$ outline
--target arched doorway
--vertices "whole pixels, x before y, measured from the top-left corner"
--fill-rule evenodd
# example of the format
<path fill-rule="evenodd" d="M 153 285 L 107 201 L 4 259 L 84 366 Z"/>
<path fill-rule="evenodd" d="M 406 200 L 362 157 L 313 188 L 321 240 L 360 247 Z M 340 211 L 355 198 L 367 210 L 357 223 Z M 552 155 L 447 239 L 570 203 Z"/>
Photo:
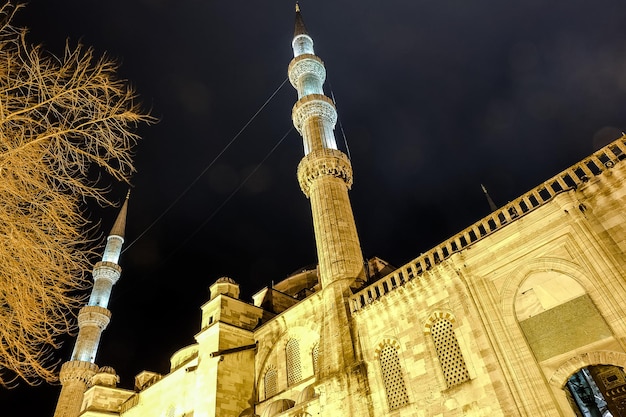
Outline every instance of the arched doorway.
<path fill-rule="evenodd" d="M 578 417 L 626 417 L 626 375 L 621 367 L 610 365 L 590 365 L 579 370 L 571 375 L 564 387 L 570 404 Z"/>

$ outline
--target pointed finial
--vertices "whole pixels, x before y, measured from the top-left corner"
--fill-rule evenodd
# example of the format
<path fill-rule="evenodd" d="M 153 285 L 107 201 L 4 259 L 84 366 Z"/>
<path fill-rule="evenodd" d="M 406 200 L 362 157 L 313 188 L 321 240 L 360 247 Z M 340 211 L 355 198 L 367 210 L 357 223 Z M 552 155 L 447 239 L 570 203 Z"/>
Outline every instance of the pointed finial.
<path fill-rule="evenodd" d="M 300 7 L 298 2 L 296 2 L 296 6 L 295 8 L 296 12 L 295 23 L 294 38 L 299 35 L 308 35 L 308 33 L 301 14 Z"/>
<path fill-rule="evenodd" d="M 497 210 L 497 207 L 491 198 L 487 190 L 483 184 L 480 184 L 484 194 L 485 194 L 486 197 L 491 211 L 493 211 Z"/>
<path fill-rule="evenodd" d="M 108 236 L 118 236 L 124 238 L 125 232 L 127 212 L 128 202 L 130 194 L 130 189 L 127 194 L 124 202 L 122 206 L 114 224 Z"/>

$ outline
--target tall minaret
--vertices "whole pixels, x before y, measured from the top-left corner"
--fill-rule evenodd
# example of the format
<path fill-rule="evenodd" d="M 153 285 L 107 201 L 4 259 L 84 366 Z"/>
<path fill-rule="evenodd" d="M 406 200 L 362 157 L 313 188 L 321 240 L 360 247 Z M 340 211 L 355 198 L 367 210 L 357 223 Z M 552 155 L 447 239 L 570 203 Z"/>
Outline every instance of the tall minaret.
<path fill-rule="evenodd" d="M 364 277 L 363 258 L 348 193 L 352 183 L 352 167 L 346 155 L 337 148 L 334 132 L 337 114 L 334 104 L 324 93 L 322 87 L 326 77 L 326 73 L 323 61 L 314 54 L 313 41 L 307 32 L 298 5 L 296 5 L 295 33 L 292 43 L 294 57 L 289 66 L 288 72 L 291 83 L 298 92 L 298 100 L 293 108 L 292 117 L 294 125 L 303 138 L 304 150 L 305 155 L 298 167 L 298 179 L 302 190 L 311 202 L 321 281 L 323 287 L 339 280 L 353 280 Z"/>
<path fill-rule="evenodd" d="M 127 196 L 107 240 L 102 260 L 95 265 L 93 272 L 94 285 L 87 305 L 81 308 L 78 317 L 79 332 L 70 361 L 63 364 L 60 373 L 61 391 L 55 412 L 54 417 L 75 417 L 79 415 L 84 393 L 89 386 L 92 378 L 98 370 L 98 366 L 94 363 L 101 335 L 110 321 L 111 313 L 107 308 L 113 286 L 121 276 L 121 269 L 118 262 L 122 249 L 124 238 L 128 200 Z"/>
<path fill-rule="evenodd" d="M 298 100 L 293 108 L 292 117 L 294 125 L 303 138 L 304 156 L 298 167 L 298 179 L 302 191 L 310 199 L 317 250 L 324 313 L 320 331 L 320 347 L 318 385 L 324 403 L 341 416 L 363 416 L 372 415 L 365 399 L 369 390 L 361 361 L 355 352 L 356 339 L 351 329 L 347 303 L 351 286 L 357 280 L 364 278 L 364 262 L 348 193 L 352 183 L 352 167 L 346 155 L 337 148 L 334 132 L 337 114 L 334 104 L 322 91 L 327 72 L 322 60 L 315 55 L 312 39 L 307 32 L 297 3 L 293 46 L 294 58 L 289 65 L 288 73 L 291 83 L 298 91 Z M 351 390 L 358 389 L 363 395 L 359 399 L 345 395 Z"/>

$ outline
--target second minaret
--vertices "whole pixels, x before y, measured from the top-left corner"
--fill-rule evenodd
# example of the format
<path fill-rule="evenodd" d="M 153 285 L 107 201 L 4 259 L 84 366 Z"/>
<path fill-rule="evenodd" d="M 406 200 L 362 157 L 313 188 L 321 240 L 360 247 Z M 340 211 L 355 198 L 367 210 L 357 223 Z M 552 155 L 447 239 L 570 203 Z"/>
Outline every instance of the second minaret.
<path fill-rule="evenodd" d="M 63 364 L 60 373 L 60 380 L 62 387 L 55 412 L 54 417 L 75 417 L 79 415 L 84 393 L 91 383 L 91 379 L 98 370 L 98 366 L 94 363 L 102 332 L 107 326 L 110 320 L 111 314 L 107 307 L 113 286 L 121 276 L 121 269 L 118 263 L 123 245 L 128 201 L 127 197 L 108 237 L 102 260 L 96 264 L 93 270 L 94 283 L 88 303 L 79 311 L 78 318 L 79 331 L 70 361 Z"/>

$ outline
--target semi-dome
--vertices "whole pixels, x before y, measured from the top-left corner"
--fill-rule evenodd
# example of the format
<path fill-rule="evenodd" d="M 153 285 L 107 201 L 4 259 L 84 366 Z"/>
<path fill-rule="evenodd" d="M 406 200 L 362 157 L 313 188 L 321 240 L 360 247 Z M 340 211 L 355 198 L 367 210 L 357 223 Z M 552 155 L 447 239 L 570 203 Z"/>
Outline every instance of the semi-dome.
<path fill-rule="evenodd" d="M 240 413 L 238 417 L 259 417 L 256 413 L 255 415 L 254 408 L 252 407 L 248 407 L 250 408 L 247 408 Z"/>
<path fill-rule="evenodd" d="M 294 400 L 287 399 L 280 399 L 271 403 L 262 413 L 261 417 L 272 417 L 277 415 L 292 408 L 295 404 Z"/>
<path fill-rule="evenodd" d="M 98 373 L 103 373 L 107 374 L 116 375 L 116 373 L 115 369 L 110 366 L 104 366 L 99 368 Z"/>
<path fill-rule="evenodd" d="M 115 371 L 113 367 L 108 366 L 104 366 L 99 368 L 97 373 L 92 377 L 91 381 L 92 385 L 98 386 L 115 387 L 119 381 L 119 378 Z"/>
<path fill-rule="evenodd" d="M 217 296 L 221 294 L 237 299 L 239 296 L 239 286 L 234 279 L 224 276 L 219 278 L 209 287 L 210 295 L 211 300 Z"/>
<path fill-rule="evenodd" d="M 318 272 L 316 266 L 317 265 L 310 265 L 296 271 L 283 280 L 273 285 L 273 289 L 280 291 L 284 293 L 300 299 L 304 298 L 314 292 L 319 282 Z"/>
<path fill-rule="evenodd" d="M 237 284 L 235 280 L 229 277 L 224 276 L 217 279 L 215 283 L 224 283 Z"/>
<path fill-rule="evenodd" d="M 308 385 L 308 386 L 304 388 L 302 392 L 298 395 L 296 402 L 299 405 L 309 401 L 312 399 L 316 398 L 318 396 L 315 390 L 313 385 Z"/>

